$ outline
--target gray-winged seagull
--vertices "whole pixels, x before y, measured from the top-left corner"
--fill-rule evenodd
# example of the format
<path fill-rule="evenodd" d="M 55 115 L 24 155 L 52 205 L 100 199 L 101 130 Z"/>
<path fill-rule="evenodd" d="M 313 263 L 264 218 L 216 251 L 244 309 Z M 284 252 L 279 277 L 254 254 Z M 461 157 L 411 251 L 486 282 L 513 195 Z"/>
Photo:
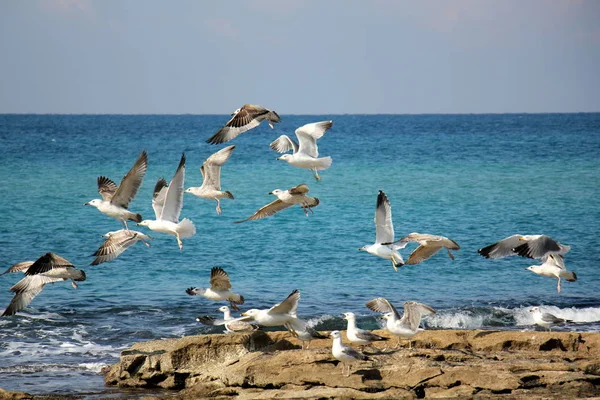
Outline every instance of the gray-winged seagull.
<path fill-rule="evenodd" d="M 358 328 L 356 324 L 356 318 L 354 313 L 350 312 L 345 312 L 347 313 L 343 313 L 344 317 L 347 321 L 347 328 L 346 335 L 348 339 L 351 343 L 357 344 L 361 346 L 366 346 L 371 344 L 376 341 L 386 341 L 389 339 L 363 329 Z"/>
<path fill-rule="evenodd" d="M 342 366 L 342 375 L 346 376 L 350 375 L 350 363 L 358 361 L 367 361 L 370 359 L 368 357 L 361 353 L 348 346 L 345 346 L 342 342 L 341 333 L 336 330 L 330 333 L 330 335 L 333 339 L 332 346 L 332 353 L 333 357 L 341 362 Z M 348 373 L 344 374 L 344 368 L 347 363 L 348 369 Z"/>
<path fill-rule="evenodd" d="M 557 288 L 559 294 L 561 291 L 561 278 L 563 278 L 569 282 L 573 282 L 577 281 L 577 274 L 572 271 L 567 271 L 565 266 L 563 257 L 558 254 L 548 254 L 540 260 L 544 263 L 540 265 L 533 265 L 526 268 L 526 269 L 538 275 L 558 279 Z"/>
<path fill-rule="evenodd" d="M 550 313 L 544 312 L 537 306 L 530 309 L 535 324 L 547 328 L 550 332 L 552 325 L 560 324 L 574 321 L 566 319 L 556 317 L 556 316 Z"/>

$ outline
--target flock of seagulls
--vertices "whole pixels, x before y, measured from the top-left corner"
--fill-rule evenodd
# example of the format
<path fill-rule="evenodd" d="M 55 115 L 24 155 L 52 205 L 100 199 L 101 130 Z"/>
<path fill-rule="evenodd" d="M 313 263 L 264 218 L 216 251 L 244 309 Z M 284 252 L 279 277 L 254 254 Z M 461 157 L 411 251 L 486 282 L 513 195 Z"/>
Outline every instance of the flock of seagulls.
<path fill-rule="evenodd" d="M 221 169 L 231 156 L 236 146 L 229 145 L 209 156 L 201 166 L 202 186 L 184 189 L 186 158 L 183 153 L 171 182 L 159 177 L 153 190 L 152 203 L 155 219 L 145 219 L 138 213 L 128 210 L 139 189 L 148 168 L 148 155 L 144 150 L 118 185 L 106 176 L 97 177 L 97 189 L 101 197 L 85 203 L 96 208 L 102 213 L 121 222 L 123 229 L 106 233 L 104 242 L 93 254 L 92 266 L 111 261 L 138 242 L 150 247 L 151 236 L 129 228 L 128 220 L 153 231 L 174 236 L 181 252 L 183 248 L 183 240 L 196 234 L 195 224 L 188 218 L 181 219 L 184 193 L 215 201 L 217 214 L 222 214 L 221 199 L 234 199 L 232 192 L 221 188 Z M 267 309 L 248 309 L 236 318 L 232 317 L 230 308 L 237 312 L 245 297 L 233 291 L 229 276 L 222 268 L 215 267 L 211 269 L 210 288 L 191 287 L 185 291 L 190 295 L 201 296 L 213 301 L 226 301 L 230 304 L 217 309 L 224 314 L 222 319 L 206 316 L 198 317 L 197 321 L 207 325 L 224 326 L 226 332 L 250 331 L 261 327 L 283 326 L 308 346 L 312 339 L 328 337 L 316 331 L 296 314 L 301 292 L 295 290 L 283 301 Z M 360 250 L 390 261 L 395 271 L 404 266 L 423 263 L 444 248 L 452 261 L 456 257 L 451 253 L 461 248 L 454 240 L 443 236 L 413 232 L 396 241 L 390 202 L 384 191 L 379 191 L 375 211 L 375 243 L 363 246 Z M 543 263 L 526 268 L 539 275 L 558 279 L 557 290 L 561 292 L 561 279 L 571 282 L 577 281 L 577 274 L 566 270 L 564 256 L 570 248 L 545 235 L 512 235 L 498 242 L 477 250 L 482 257 L 495 259 L 515 255 L 539 260 Z M 1 316 L 13 315 L 27 307 L 48 283 L 71 280 L 73 287 L 78 288 L 76 282 L 86 280 L 85 272 L 77 269 L 67 260 L 53 253 L 46 253 L 37 260 L 21 262 L 10 267 L 3 274 L 21 272 L 26 276 L 9 289 L 15 295 Z M 317 142 L 333 125 L 333 121 L 321 121 L 304 125 L 295 130 L 297 141 L 286 135 L 281 135 L 268 146 L 273 150 L 284 154 L 277 158 L 297 168 L 309 169 L 317 182 L 322 179 L 318 172 L 331 167 L 332 157 L 319 157 Z M 419 332 L 422 318 L 435 314 L 436 310 L 424 304 L 412 301 L 405 302 L 402 316 L 388 299 L 380 297 L 365 303 L 368 309 L 382 314 L 387 332 L 398 338 L 397 348 L 401 339 L 410 339 Z M 223 144 L 267 120 L 271 128 L 281 120 L 276 112 L 257 105 L 245 104 L 234 112 L 230 120 L 206 141 L 212 144 Z M 320 202 L 318 198 L 308 196 L 309 188 L 305 183 L 285 190 L 275 189 L 269 194 L 278 197 L 259 209 L 249 217 L 236 223 L 260 220 L 298 204 L 307 217 Z M 390 339 L 357 327 L 355 313 L 345 312 L 343 317 L 348 321 L 347 338 L 349 342 L 363 348 L 375 342 Z M 332 355 L 342 363 L 342 372 L 346 363 L 368 359 L 361 352 L 343 344 L 340 331 L 332 331 Z M 533 307 L 532 312 L 536 323 L 547 326 L 567 321 Z M 400 251 L 413 242 L 419 244 L 405 262 Z"/>

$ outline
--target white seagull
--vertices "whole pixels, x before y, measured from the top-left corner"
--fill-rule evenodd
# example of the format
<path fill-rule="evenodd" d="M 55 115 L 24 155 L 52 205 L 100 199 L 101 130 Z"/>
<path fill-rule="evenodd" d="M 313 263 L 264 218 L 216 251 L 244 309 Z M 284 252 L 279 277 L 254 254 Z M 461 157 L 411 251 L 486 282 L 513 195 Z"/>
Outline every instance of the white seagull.
<path fill-rule="evenodd" d="M 156 220 L 143 220 L 137 224 L 141 226 L 145 226 L 154 231 L 174 235 L 181 251 L 184 248 L 181 239 L 193 236 L 197 232 L 192 221 L 186 218 L 180 221 L 179 220 L 180 215 L 183 205 L 184 181 L 185 177 L 185 154 L 183 154 L 177 169 L 173 178 L 169 184 L 161 177 L 155 186 L 152 203 L 155 214 Z"/>
<path fill-rule="evenodd" d="M 278 197 L 279 198 L 257 210 L 252 216 L 244 220 L 234 222 L 239 223 L 256 220 L 271 216 L 280 211 L 290 207 L 296 204 L 300 205 L 306 215 L 308 215 L 308 210 L 313 213 L 312 208 L 316 206 L 320 203 L 319 199 L 307 196 L 309 189 L 306 184 L 301 184 L 287 190 L 276 189 L 269 193 Z"/>
<path fill-rule="evenodd" d="M 236 319 L 231 316 L 231 312 L 228 306 L 223 306 L 216 310 L 223 312 L 223 319 L 216 319 L 209 316 L 205 316 L 197 317 L 196 320 L 201 323 L 207 325 L 215 326 L 224 325 L 226 330 L 225 333 L 229 333 L 251 331 L 258 329 L 258 325 L 254 325 L 242 320 Z"/>
<path fill-rule="evenodd" d="M 344 375 L 345 364 L 358 361 L 367 361 L 370 359 L 368 357 L 350 347 L 343 344 L 341 335 L 339 331 L 335 330 L 330 333 L 330 335 L 333 339 L 332 346 L 332 353 L 333 357 L 341 362 L 342 368 L 342 375 L 346 376 L 350 376 L 350 364 L 348 364 L 348 373 Z"/>
<path fill-rule="evenodd" d="M 122 229 L 122 230 L 110 232 L 104 235 L 106 238 L 102 245 L 91 255 L 96 257 L 90 265 L 98 265 L 98 264 L 114 260 L 116 258 L 127 249 L 139 241 L 143 242 L 148 248 L 150 245 L 147 241 L 151 240 L 151 237 L 140 232 L 132 230 L 126 230 Z"/>
<path fill-rule="evenodd" d="M 231 283 L 228 275 L 221 267 L 214 267 L 211 269 L 210 284 L 210 288 L 201 288 L 191 287 L 186 289 L 186 293 L 191 296 L 198 295 L 214 301 L 220 301 L 224 300 L 229 301 L 231 306 L 234 310 L 239 311 L 238 305 L 244 304 L 244 297 L 231 291 Z"/>
<path fill-rule="evenodd" d="M 577 274 L 572 271 L 567 271 L 565 266 L 563 256 L 556 254 L 547 254 L 542 260 L 543 264 L 539 265 L 533 265 L 526 268 L 526 269 L 538 275 L 558 279 L 557 288 L 559 294 L 561 291 L 561 278 L 563 278 L 569 282 L 573 282 L 577 281 Z"/>
<path fill-rule="evenodd" d="M 428 259 L 438 252 L 443 248 L 447 250 L 449 257 L 454 260 L 454 256 L 449 250 L 459 250 L 460 246 L 453 240 L 443 236 L 439 236 L 428 234 L 422 234 L 414 232 L 408 235 L 398 241 L 394 244 L 399 244 L 401 248 L 410 242 L 416 242 L 420 244 L 410 255 L 408 259 L 405 263 L 407 265 L 411 265 L 418 264 Z"/>
<path fill-rule="evenodd" d="M 220 199 L 225 198 L 234 199 L 233 194 L 229 191 L 221 191 L 220 175 L 222 166 L 229 158 L 236 145 L 232 145 L 224 148 L 213 154 L 205 160 L 200 170 L 203 178 L 203 182 L 201 187 L 191 187 L 185 190 L 185 193 L 190 193 L 198 197 L 202 198 L 215 200 L 217 204 L 216 209 L 217 213 L 221 215 Z"/>
<path fill-rule="evenodd" d="M 297 308 L 300 297 L 300 293 L 298 289 L 292 291 L 285 300 L 268 309 L 251 309 L 244 312 L 243 311 L 241 320 L 249 321 L 253 321 L 258 325 L 270 327 L 275 326 L 284 326 L 289 329 L 293 323 L 297 320 Z"/>
<path fill-rule="evenodd" d="M 434 309 L 424 304 L 412 301 L 408 301 L 404 303 L 404 313 L 402 318 L 391 302 L 384 298 L 376 298 L 366 303 L 366 307 L 376 312 L 384 313 L 383 318 L 387 320 L 386 325 L 387 330 L 398 337 L 397 347 L 399 347 L 401 337 L 410 339 L 417 333 L 424 329 L 419 328 L 420 323 L 423 316 L 431 315 L 437 313 Z M 412 348 L 412 343 L 409 339 L 409 348 Z"/>
<path fill-rule="evenodd" d="M 347 313 L 343 313 L 345 319 L 348 321 L 346 335 L 349 341 L 356 344 L 363 346 L 371 345 L 374 341 L 385 341 L 389 339 L 376 334 L 369 331 L 358 328 L 356 324 L 356 318 L 354 313 L 350 312 L 345 312 Z"/>
<path fill-rule="evenodd" d="M 49 252 L 42 256 L 31 265 L 25 272 L 25 277 L 10 288 L 10 292 L 16 293 L 8 306 L 1 316 L 8 316 L 13 315 L 20 311 L 29 305 L 34 298 L 40 293 L 46 284 L 72 279 L 72 285 L 75 289 L 78 287 L 75 281 L 86 281 L 86 275 L 84 271 L 75 269 L 73 265 L 65 259 L 53 253 Z"/>
<path fill-rule="evenodd" d="M 531 307 L 530 311 L 534 320 L 534 323 L 540 326 L 547 328 L 550 332 L 552 325 L 560 324 L 574 321 L 566 319 L 556 317 L 556 316 L 550 313 L 544 312 L 538 307 Z"/>
<path fill-rule="evenodd" d="M 258 126 L 265 119 L 269 121 L 269 126 L 273 129 L 273 123 L 277 123 L 280 122 L 280 117 L 275 111 L 269 110 L 259 105 L 245 104 L 243 106 L 232 113 L 232 118 L 215 134 L 207 140 L 207 143 L 215 144 L 219 144 L 227 142 L 233 139 L 242 133 L 254 128 Z"/>
<path fill-rule="evenodd" d="M 319 170 L 324 170 L 330 167 L 332 163 L 331 157 L 318 158 L 318 149 L 316 141 L 323 136 L 326 131 L 332 127 L 334 121 L 322 121 L 304 125 L 296 130 L 295 133 L 298 139 L 298 143 L 286 135 L 282 135 L 270 144 L 270 148 L 280 153 L 285 153 L 291 150 L 293 154 L 285 154 L 277 159 L 286 161 L 290 165 L 300 168 L 310 169 L 317 181 L 322 180 L 318 173 Z"/>
<path fill-rule="evenodd" d="M 394 244 L 394 229 L 392 221 L 392 217 L 391 206 L 387 197 L 384 192 L 380 190 L 378 195 L 375 216 L 376 236 L 375 243 L 371 245 L 366 245 L 360 248 L 359 251 L 364 251 L 382 258 L 390 260 L 395 271 L 404 264 L 402 257 L 397 250 L 406 245 L 406 243 L 399 245 Z"/>
<path fill-rule="evenodd" d="M 128 210 L 129 204 L 135 196 L 142 183 L 142 181 L 147 169 L 147 155 L 145 150 L 140 155 L 129 172 L 124 177 L 118 186 L 111 180 L 105 176 L 101 176 L 97 178 L 98 190 L 103 199 L 94 199 L 84 204 L 95 207 L 104 214 L 121 221 L 126 229 L 128 229 L 126 220 L 132 220 L 138 223 L 142 221 L 142 217 L 139 213 L 134 213 Z"/>

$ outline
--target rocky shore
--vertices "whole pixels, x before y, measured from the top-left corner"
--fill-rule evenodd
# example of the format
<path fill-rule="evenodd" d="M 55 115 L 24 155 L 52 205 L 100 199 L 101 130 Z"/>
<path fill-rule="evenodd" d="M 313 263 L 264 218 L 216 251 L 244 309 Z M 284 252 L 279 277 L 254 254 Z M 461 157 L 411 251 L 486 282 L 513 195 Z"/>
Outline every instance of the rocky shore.
<path fill-rule="evenodd" d="M 104 369 L 106 384 L 127 387 L 172 389 L 174 399 L 218 398 L 258 399 L 273 398 L 469 398 L 558 399 L 600 397 L 600 333 L 484 331 L 458 331 L 423 331 L 414 338 L 412 350 L 405 347 L 393 350 L 396 338 L 387 350 L 382 342 L 377 344 L 379 350 L 366 349 L 371 360 L 353 364 L 349 377 L 342 375 L 341 365 L 331 356 L 331 339 L 313 340 L 307 350 L 301 349 L 301 343 L 286 332 L 258 332 L 242 334 L 217 334 L 138 343 L 128 350 L 122 352 L 120 362 Z M 385 336 L 385 331 L 376 332 Z"/>

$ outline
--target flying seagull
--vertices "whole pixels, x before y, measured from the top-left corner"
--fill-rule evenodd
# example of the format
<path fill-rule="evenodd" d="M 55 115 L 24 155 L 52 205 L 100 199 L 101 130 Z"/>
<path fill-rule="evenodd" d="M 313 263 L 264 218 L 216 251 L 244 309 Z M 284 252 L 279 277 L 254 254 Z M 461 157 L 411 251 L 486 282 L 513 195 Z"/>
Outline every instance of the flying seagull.
<path fill-rule="evenodd" d="M 341 362 L 342 366 L 342 375 L 346 376 L 350 376 L 350 364 L 347 365 L 348 369 L 348 373 L 344 374 L 345 367 L 345 363 L 349 363 L 359 361 L 367 361 L 370 359 L 368 357 L 350 347 L 343 344 L 340 332 L 336 330 L 330 333 L 330 335 L 333 339 L 332 346 L 332 353 L 333 357 Z"/>
<path fill-rule="evenodd" d="M 566 319 L 556 317 L 556 316 L 550 313 L 544 312 L 538 307 L 531 307 L 530 311 L 534 320 L 534 323 L 538 325 L 547 328 L 550 332 L 552 325 L 554 325 L 569 322 L 569 323 L 574 321 Z"/>
<path fill-rule="evenodd" d="M 319 170 L 324 170 L 330 167 L 332 163 L 331 157 L 318 158 L 318 149 L 316 141 L 323 136 L 326 131 L 332 127 L 334 121 L 322 121 L 304 125 L 296 130 L 295 133 L 298 139 L 298 143 L 286 135 L 282 135 L 270 144 L 270 148 L 280 153 L 285 153 L 291 150 L 293 154 L 285 154 L 278 158 L 278 160 L 283 160 L 294 167 L 310 169 L 317 181 L 322 180 L 318 173 Z"/>
<path fill-rule="evenodd" d="M 191 296 L 198 295 L 214 301 L 219 301 L 224 300 L 229 301 L 231 306 L 234 310 L 239 311 L 238 305 L 244 303 L 244 297 L 231 291 L 231 283 L 228 275 L 221 267 L 214 267 L 211 269 L 210 284 L 210 288 L 203 288 L 191 287 L 186 289 L 186 293 Z"/>
<path fill-rule="evenodd" d="M 418 264 L 430 258 L 444 247 L 447 251 L 449 256 L 454 261 L 454 256 L 449 250 L 459 250 L 460 246 L 453 240 L 442 236 L 438 236 L 429 234 L 411 233 L 394 244 L 400 244 L 403 248 L 408 242 L 416 242 L 420 244 L 411 254 L 405 264 L 410 265 Z"/>
<path fill-rule="evenodd" d="M 269 327 L 274 326 L 284 326 L 289 329 L 291 323 L 298 319 L 297 316 L 297 308 L 300 297 L 300 293 L 298 289 L 292 291 L 285 300 L 268 309 L 251 309 L 244 312 L 243 311 L 241 320 L 250 321 L 254 321 L 256 324 Z"/>
<path fill-rule="evenodd" d="M 37 259 L 25 272 L 25 277 L 9 289 L 15 294 L 10 303 L 1 316 L 8 316 L 13 315 L 27 307 L 31 302 L 42 290 L 46 284 L 72 279 L 72 285 L 75 289 L 78 287 L 75 281 L 86 281 L 86 275 L 84 271 L 76 269 L 69 261 L 51 252 L 49 252 Z"/>
<path fill-rule="evenodd" d="M 277 123 L 280 122 L 280 117 L 275 111 L 269 110 L 259 105 L 245 104 L 230 115 L 233 117 L 215 134 L 207 140 L 207 143 L 215 144 L 219 144 L 227 142 L 233 139 L 242 133 L 243 133 L 258 126 L 265 119 L 269 121 L 269 126 L 273 129 L 273 123 Z"/>
<path fill-rule="evenodd" d="M 567 271 L 565 266 L 563 256 L 556 254 L 547 254 L 542 260 L 543 264 L 539 265 L 531 265 L 525 269 L 533 272 L 538 275 L 558 279 L 557 288 L 559 294 L 561 291 L 561 278 L 563 278 L 569 282 L 573 282 L 577 281 L 577 274 L 572 271 Z"/>
<path fill-rule="evenodd" d="M 213 154 L 205 160 L 200 170 L 203 177 L 203 182 L 201 187 L 191 187 L 184 191 L 190 193 L 198 197 L 202 198 L 215 200 L 217 204 L 216 209 L 217 213 L 221 215 L 220 199 L 225 198 L 234 199 L 233 194 L 229 191 L 221 191 L 220 174 L 222 165 L 228 160 L 236 145 L 232 145 L 224 148 Z"/>
<path fill-rule="evenodd" d="M 316 206 L 320 203 L 319 199 L 307 196 L 309 189 L 306 184 L 301 184 L 287 190 L 276 189 L 269 193 L 278 197 L 278 199 L 262 207 L 251 216 L 244 220 L 234 222 L 239 223 L 256 220 L 271 216 L 280 211 L 290 207 L 298 203 L 302 208 L 305 214 L 308 215 L 308 210 L 312 213 L 312 207 Z"/>
<path fill-rule="evenodd" d="M 169 184 L 162 178 L 159 179 L 154 189 L 152 204 L 155 214 L 156 220 L 143 220 L 137 224 L 141 226 L 145 226 L 154 231 L 174 235 L 181 251 L 184 248 L 181 239 L 193 236 L 197 232 L 192 221 L 186 218 L 180 221 L 179 220 L 180 215 L 183 205 L 184 181 L 185 177 L 185 154 L 183 154 L 177 169 L 173 178 Z"/>
<path fill-rule="evenodd" d="M 515 234 L 501 240 L 478 250 L 478 252 L 482 257 L 495 259 L 510 256 L 519 255 L 530 258 L 541 258 L 550 253 L 564 255 L 570 250 L 570 247 L 560 244 L 548 236 L 544 235 L 527 235 Z"/>
<path fill-rule="evenodd" d="M 238 319 L 234 319 L 231 315 L 230 309 L 226 306 L 222 306 L 216 311 L 221 311 L 223 314 L 223 319 L 216 319 L 209 316 L 205 316 L 197 317 L 195 320 L 205 325 L 209 325 L 214 326 L 224 325 L 226 330 L 225 332 L 228 333 L 251 331 L 258 329 L 258 326 L 249 323 Z"/>
<path fill-rule="evenodd" d="M 363 346 L 371 345 L 374 341 L 384 341 L 388 340 L 388 338 L 380 336 L 369 331 L 358 328 L 356 324 L 356 318 L 354 313 L 350 312 L 345 312 L 347 313 L 343 313 L 345 319 L 348 321 L 346 335 L 349 341 L 356 344 Z"/>
<path fill-rule="evenodd" d="M 113 260 L 116 258 L 127 249 L 139 241 L 143 242 L 147 247 L 151 247 L 148 241 L 152 239 L 151 237 L 140 232 L 132 230 L 126 230 L 122 229 L 122 230 L 110 232 L 104 235 L 106 238 L 102 245 L 91 255 L 96 257 L 90 265 L 96 265 Z"/>
<path fill-rule="evenodd" d="M 139 213 L 134 213 L 128 210 L 129 204 L 135 196 L 142 183 L 142 181 L 147 169 L 147 155 L 146 150 L 142 152 L 130 170 L 124 177 L 118 186 L 111 180 L 104 176 L 97 177 L 98 191 L 103 199 L 94 199 L 84 204 L 95 207 L 104 214 L 121 221 L 126 229 L 128 229 L 126 220 L 132 220 L 138 223 L 142 221 L 142 217 Z"/>
<path fill-rule="evenodd" d="M 371 310 L 377 312 L 384 313 L 383 318 L 387 320 L 386 325 L 387 330 L 398 337 L 397 347 L 399 347 L 401 337 L 410 339 L 418 332 L 423 330 L 419 326 L 423 316 L 431 315 L 437 313 L 434 309 L 424 304 L 412 301 L 408 301 L 404 303 L 404 313 L 401 317 L 395 307 L 387 299 L 379 297 L 369 301 L 365 305 Z M 412 343 L 409 339 L 409 348 L 412 348 Z"/>
<path fill-rule="evenodd" d="M 364 251 L 382 258 L 390 260 L 395 271 L 404 264 L 402 257 L 397 250 L 403 247 L 405 244 L 399 246 L 394 244 L 394 229 L 392 221 L 392 217 L 391 206 L 385 193 L 380 190 L 377 199 L 376 211 L 375 216 L 376 236 L 375 243 L 371 245 L 366 245 L 360 248 L 359 251 Z"/>
<path fill-rule="evenodd" d="M 6 271 L 1 274 L 0 275 L 0 276 L 5 274 L 19 272 L 23 271 L 24 272 L 35 262 L 33 261 L 25 261 L 13 265 L 9 267 Z"/>

